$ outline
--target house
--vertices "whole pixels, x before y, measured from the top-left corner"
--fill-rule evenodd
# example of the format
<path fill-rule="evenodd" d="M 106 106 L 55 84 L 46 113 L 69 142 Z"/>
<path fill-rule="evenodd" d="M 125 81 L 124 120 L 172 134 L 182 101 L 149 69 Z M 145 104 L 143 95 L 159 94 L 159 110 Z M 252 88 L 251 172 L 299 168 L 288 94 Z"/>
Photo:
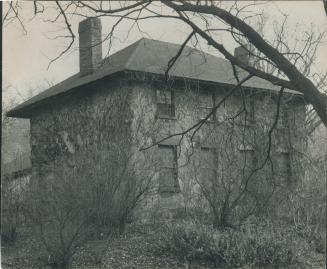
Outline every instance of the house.
<path fill-rule="evenodd" d="M 180 45 L 144 38 L 102 60 L 101 35 L 101 23 L 99 18 L 89 18 L 79 23 L 80 61 L 80 72 L 26 101 L 9 112 L 7 116 L 31 119 L 31 144 L 32 178 L 39 179 L 58 169 L 68 169 L 78 163 L 82 150 L 87 149 L 90 162 L 94 159 L 90 148 L 116 151 L 122 149 L 132 155 L 137 164 L 138 171 L 146 170 L 143 165 L 153 160 L 153 193 L 143 202 L 143 207 L 149 210 L 161 208 L 171 209 L 190 202 L 201 187 L 202 180 L 213 180 L 223 186 L 228 182 L 236 182 L 255 170 L 256 186 L 260 189 L 259 193 L 266 195 L 260 184 L 267 186 L 266 181 L 273 182 L 277 181 L 284 185 L 291 185 L 301 178 L 300 159 L 305 147 L 305 138 L 302 132 L 304 121 L 304 101 L 301 93 L 286 89 L 282 97 L 278 122 L 274 131 L 270 131 L 275 119 L 279 88 L 259 78 L 252 78 L 244 83 L 240 89 L 232 91 L 237 83 L 232 66 L 224 59 L 186 47 L 170 71 L 168 81 L 165 76 L 169 60 L 177 54 Z M 217 104 L 221 104 L 207 120 L 184 135 L 175 135 L 193 126 L 206 117 Z M 241 48 L 236 48 L 235 55 L 250 63 L 250 56 L 244 53 Z M 272 141 L 269 154 L 267 152 L 270 132 Z M 266 159 L 267 165 L 257 170 Z M 244 77 L 244 73 L 238 70 L 239 77 Z M 274 188 L 272 182 L 268 188 Z"/>

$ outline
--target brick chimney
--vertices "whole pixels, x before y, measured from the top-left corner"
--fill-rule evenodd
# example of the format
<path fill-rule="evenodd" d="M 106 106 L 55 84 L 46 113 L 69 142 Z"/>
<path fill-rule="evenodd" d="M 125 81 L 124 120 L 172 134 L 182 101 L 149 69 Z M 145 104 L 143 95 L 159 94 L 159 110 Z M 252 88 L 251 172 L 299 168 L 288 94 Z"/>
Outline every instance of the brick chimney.
<path fill-rule="evenodd" d="M 91 73 L 99 67 L 102 60 L 102 47 L 101 36 L 102 28 L 100 19 L 95 17 L 91 17 L 86 19 L 79 23 L 79 29 L 78 27 L 79 37 L 79 47 L 80 69 L 80 75 L 83 76 Z"/>
<path fill-rule="evenodd" d="M 241 46 L 240 46 L 236 48 L 235 48 L 234 52 L 234 56 L 244 63 L 248 65 L 253 65 L 253 58 L 247 50 L 247 49 L 249 50 L 248 46 L 245 46 L 245 48 Z"/>

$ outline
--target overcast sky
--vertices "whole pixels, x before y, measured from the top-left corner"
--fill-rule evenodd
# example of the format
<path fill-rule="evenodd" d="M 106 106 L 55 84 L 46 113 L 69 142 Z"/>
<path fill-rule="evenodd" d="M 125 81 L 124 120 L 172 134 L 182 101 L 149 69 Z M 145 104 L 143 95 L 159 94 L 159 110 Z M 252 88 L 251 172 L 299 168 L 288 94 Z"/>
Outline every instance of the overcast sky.
<path fill-rule="evenodd" d="M 12 24 L 4 28 L 3 33 L 3 77 L 6 84 L 9 84 L 24 94 L 31 88 L 45 89 L 45 81 L 57 83 L 79 71 L 79 61 L 78 54 L 75 43 L 75 49 L 57 61 L 47 70 L 49 59 L 56 57 L 66 43 L 59 40 L 50 40 L 49 37 L 55 36 L 58 25 L 46 23 L 40 18 L 36 18 L 31 21 L 28 21 L 32 14 L 33 8 L 32 2 L 24 2 L 24 8 L 21 12 L 26 21 L 27 34 L 25 36 L 18 24 Z M 257 7 L 257 11 L 263 10 L 265 15 L 271 22 L 267 27 L 266 31 L 268 34 L 273 31 L 273 21 L 281 19 L 280 10 L 289 15 L 289 19 L 290 31 L 295 33 L 297 29 L 308 29 L 312 26 L 319 30 L 327 30 L 327 18 L 323 8 L 323 1 L 291 1 L 289 2 L 283 1 L 270 3 Z M 190 31 L 188 27 L 175 21 L 161 20 L 154 20 L 150 21 L 143 21 L 141 24 L 142 31 L 145 32 L 152 38 L 175 43 L 181 43 Z M 112 53 L 132 43 L 145 35 L 135 29 L 128 35 L 129 24 L 125 23 L 118 29 Z M 327 38 L 325 37 L 324 42 L 321 46 L 318 52 L 318 57 L 319 61 L 315 67 L 318 72 L 322 72 L 327 70 Z M 108 32 L 109 26 L 113 21 L 107 19 L 102 21 L 103 25 L 103 33 Z M 224 43 L 230 44 L 229 46 L 232 52 L 235 45 L 230 41 L 226 39 Z M 78 21 L 73 21 L 73 28 L 77 29 Z M 208 50 L 207 46 L 203 43 L 203 49 Z M 215 51 L 209 50 L 209 52 L 218 55 Z M 107 48 L 104 43 L 104 55 Z"/>

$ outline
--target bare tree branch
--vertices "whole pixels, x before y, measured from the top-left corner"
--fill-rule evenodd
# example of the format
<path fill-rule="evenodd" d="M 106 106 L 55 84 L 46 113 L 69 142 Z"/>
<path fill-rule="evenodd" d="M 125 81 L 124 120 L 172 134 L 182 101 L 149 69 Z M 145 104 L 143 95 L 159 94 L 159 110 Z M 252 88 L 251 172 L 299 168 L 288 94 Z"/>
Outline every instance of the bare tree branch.
<path fill-rule="evenodd" d="M 71 25 L 68 20 L 64 10 L 63 9 L 60 4 L 59 1 L 55 1 L 60 11 L 60 13 L 64 18 L 65 23 L 70 34 L 70 36 L 69 36 L 71 40 L 68 46 L 56 57 L 50 60 L 49 64 L 48 65 L 47 69 L 49 69 L 51 64 L 57 60 L 63 55 L 71 48 L 73 44 L 75 39 L 75 35 L 72 30 Z"/>
<path fill-rule="evenodd" d="M 325 125 L 327 127 L 327 96 L 319 92 L 312 82 L 298 71 L 296 67 L 291 63 L 276 49 L 269 44 L 250 26 L 239 18 L 224 10 L 214 5 L 196 5 L 183 1 L 179 2 L 183 4 L 178 4 L 168 1 L 162 1 L 164 4 L 173 9 L 180 15 L 182 20 L 189 24 L 196 32 L 208 40 L 209 44 L 212 45 L 220 51 L 229 60 L 250 73 L 265 79 L 277 85 L 302 92 L 307 101 L 313 105 L 319 116 Z M 281 71 L 291 80 L 288 82 L 278 79 L 276 84 L 276 78 L 268 74 L 255 69 L 241 63 L 226 51 L 221 44 L 219 44 L 192 22 L 183 16 L 182 12 L 194 12 L 213 15 L 218 17 L 231 26 L 243 33 L 246 37 L 257 49 L 263 53 L 276 64 Z"/>
<path fill-rule="evenodd" d="M 201 127 L 217 110 L 222 103 L 230 96 L 234 93 L 236 89 L 237 89 L 242 86 L 241 85 L 252 77 L 252 75 L 248 75 L 248 76 L 241 80 L 237 85 L 232 88 L 226 93 L 221 101 L 214 107 L 210 113 L 209 113 L 202 119 L 195 124 L 183 131 L 178 133 L 172 134 L 154 143 L 149 146 L 143 147 L 139 151 L 143 151 L 151 148 L 173 137 L 179 136 L 183 137 L 184 136 L 191 131 L 194 130 L 192 137 Z"/>

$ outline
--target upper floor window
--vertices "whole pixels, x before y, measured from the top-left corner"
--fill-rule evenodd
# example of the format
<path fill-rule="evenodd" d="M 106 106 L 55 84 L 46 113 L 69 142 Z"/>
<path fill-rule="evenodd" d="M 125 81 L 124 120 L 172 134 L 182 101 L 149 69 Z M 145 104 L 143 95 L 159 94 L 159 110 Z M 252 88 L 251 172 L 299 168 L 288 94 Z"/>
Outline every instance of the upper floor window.
<path fill-rule="evenodd" d="M 157 90 L 156 93 L 157 113 L 157 117 L 162 118 L 175 118 L 175 111 L 174 96 L 174 92 L 170 90 Z"/>
<path fill-rule="evenodd" d="M 281 105 L 279 109 L 279 115 L 277 127 L 280 128 L 288 128 L 289 123 L 288 120 L 288 111 L 286 106 Z"/>
<path fill-rule="evenodd" d="M 256 143 L 256 132 L 255 128 L 251 125 L 244 124 L 244 121 L 243 124 L 241 124 L 234 129 L 235 131 L 235 137 L 239 144 L 239 150 L 242 151 L 254 151 L 254 150 Z"/>
<path fill-rule="evenodd" d="M 162 193 L 168 192 L 171 193 L 176 193 L 180 191 L 180 189 L 178 179 L 177 156 L 177 147 L 172 145 L 159 145 L 160 163 L 159 187 L 159 192 Z"/>
<path fill-rule="evenodd" d="M 219 122 L 224 122 L 228 117 L 228 105 L 230 104 L 225 104 L 229 101 L 228 97 L 227 100 L 223 100 L 224 96 L 223 94 L 219 94 L 221 95 L 217 95 L 215 99 L 216 100 L 215 105 L 219 105 L 215 114 L 216 118 Z"/>
<path fill-rule="evenodd" d="M 209 121 L 213 121 L 216 119 L 215 114 L 217 113 L 213 113 L 213 109 L 215 105 L 214 99 L 214 94 L 209 92 L 207 92 L 205 93 L 200 95 L 200 118 L 201 120 L 206 118 L 211 112 L 213 114 L 206 120 Z"/>
<path fill-rule="evenodd" d="M 237 105 L 236 109 L 236 113 L 240 113 L 238 117 L 237 118 L 237 123 L 243 126 L 248 127 L 252 127 L 255 121 L 255 105 L 254 98 L 250 95 L 239 95 L 235 97 L 239 99 L 236 103 Z"/>
<path fill-rule="evenodd" d="M 253 98 L 249 97 L 247 97 L 245 101 L 246 112 L 244 121 L 246 126 L 252 126 L 254 124 L 255 120 L 255 103 Z"/>

